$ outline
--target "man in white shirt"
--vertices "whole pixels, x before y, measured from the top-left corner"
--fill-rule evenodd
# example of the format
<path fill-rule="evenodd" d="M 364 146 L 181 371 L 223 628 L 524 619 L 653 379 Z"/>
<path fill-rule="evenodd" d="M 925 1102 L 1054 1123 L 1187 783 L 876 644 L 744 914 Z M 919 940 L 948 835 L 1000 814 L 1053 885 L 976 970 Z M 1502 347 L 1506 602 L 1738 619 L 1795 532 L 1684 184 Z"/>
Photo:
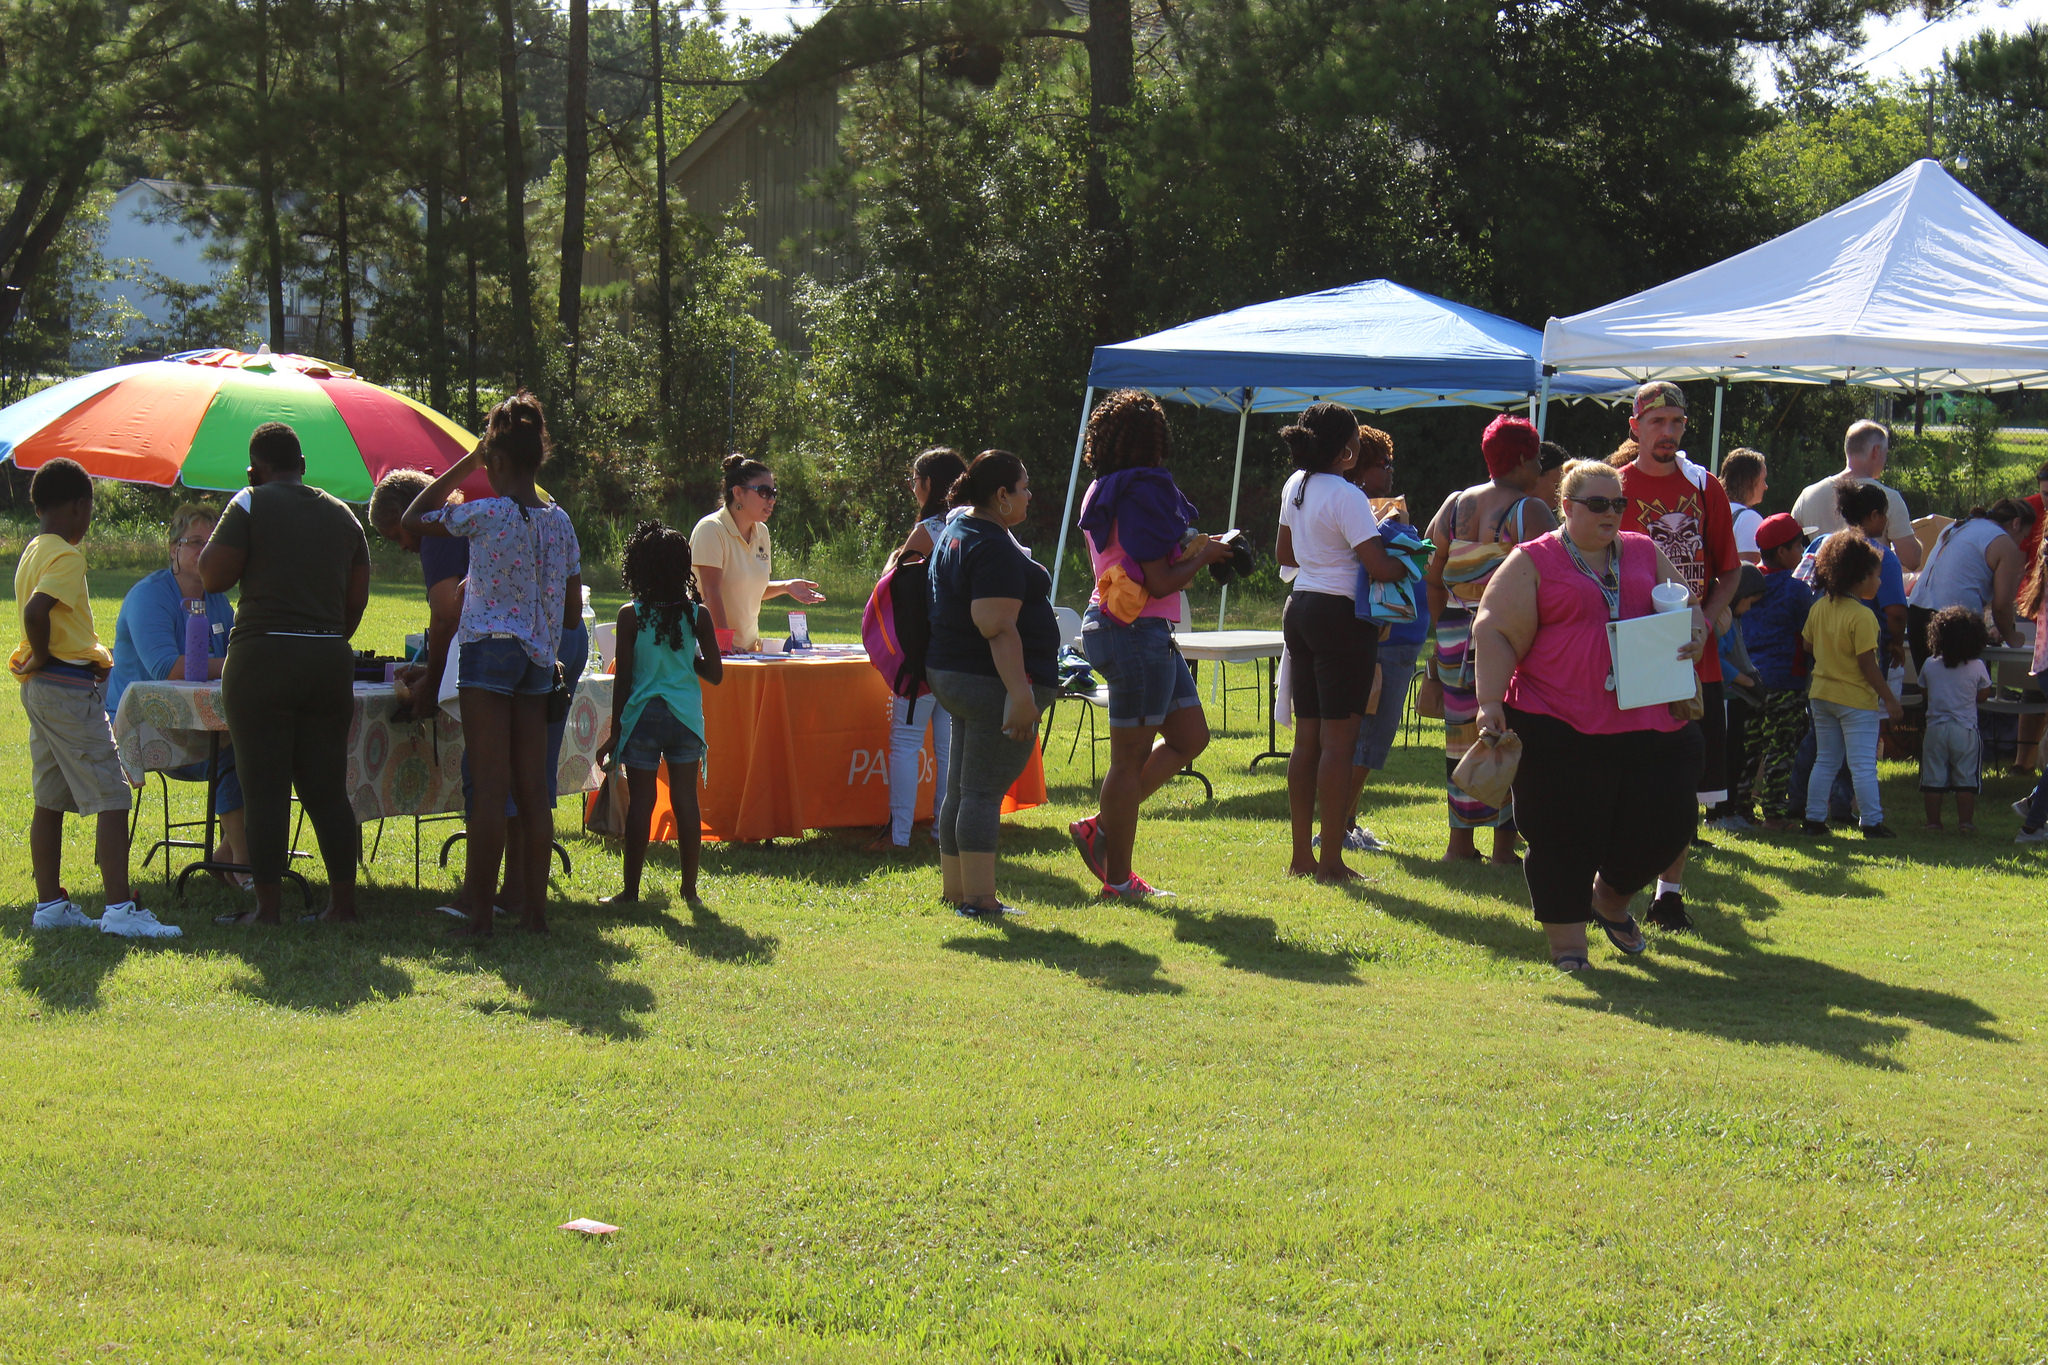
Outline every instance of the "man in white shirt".
<path fill-rule="evenodd" d="M 1894 489 L 1879 482 L 1888 458 L 1889 432 L 1881 423 L 1864 419 L 1850 426 L 1844 440 L 1845 464 L 1844 473 L 1864 482 L 1876 483 L 1885 492 L 1889 506 L 1887 535 L 1904 571 L 1911 572 L 1920 568 L 1921 545 L 1915 536 L 1904 498 Z M 1840 475 L 1830 475 L 1806 487 L 1794 502 L 1791 515 L 1805 528 L 1817 528 L 1821 535 L 1844 529 L 1836 504 L 1834 481 Z"/>

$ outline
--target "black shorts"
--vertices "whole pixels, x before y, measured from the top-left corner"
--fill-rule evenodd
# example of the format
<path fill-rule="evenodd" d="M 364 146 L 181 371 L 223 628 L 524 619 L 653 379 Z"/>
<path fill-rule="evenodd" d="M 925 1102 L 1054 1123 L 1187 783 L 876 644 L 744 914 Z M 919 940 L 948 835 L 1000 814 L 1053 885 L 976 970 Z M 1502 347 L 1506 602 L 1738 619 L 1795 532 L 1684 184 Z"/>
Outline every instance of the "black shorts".
<path fill-rule="evenodd" d="M 1702 758 L 1702 731 L 1694 724 L 1672 732 L 1639 731 L 1585 736 L 1556 718 L 1509 708 L 1505 714 L 1525 749 L 1512 787 L 1517 824 L 1528 845 L 1523 867 L 1536 919 L 1542 923 L 1579 924 L 1592 919 L 1591 888 L 1596 873 L 1616 892 L 1631 894 L 1654 880 L 1689 845 L 1699 817 L 1695 791 Z"/>
<path fill-rule="evenodd" d="M 1724 684 L 1720 682 L 1702 682 L 1701 687 L 1703 714 L 1697 725 L 1703 742 L 1704 752 L 1698 784 L 1697 801 L 1704 805 L 1716 805 L 1726 801 L 1728 795 L 1727 746 L 1727 722 Z"/>
<path fill-rule="evenodd" d="M 1377 627 L 1356 617 L 1353 599 L 1334 594 L 1293 591 L 1283 607 L 1283 636 L 1290 659 L 1292 708 L 1297 717 L 1338 720 L 1363 716 L 1368 701 L 1377 657 Z"/>

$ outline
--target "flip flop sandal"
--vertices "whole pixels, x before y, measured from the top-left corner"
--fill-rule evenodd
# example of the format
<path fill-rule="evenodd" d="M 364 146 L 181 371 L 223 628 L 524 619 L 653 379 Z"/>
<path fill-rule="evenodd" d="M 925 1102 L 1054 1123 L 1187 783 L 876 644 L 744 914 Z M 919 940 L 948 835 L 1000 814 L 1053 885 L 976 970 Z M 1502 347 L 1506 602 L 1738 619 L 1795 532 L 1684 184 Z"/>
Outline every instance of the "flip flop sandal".
<path fill-rule="evenodd" d="M 1600 926 L 1610 943 L 1619 951 L 1628 955 L 1637 955 L 1646 951 L 1647 943 L 1640 926 L 1631 913 L 1620 921 L 1609 920 L 1594 911 L 1594 921 Z M 1634 946 L 1630 946 L 1625 940 L 1631 934 L 1634 939 Z"/>
<path fill-rule="evenodd" d="M 1575 973 L 1590 969 L 1592 964 L 1586 956 L 1580 954 L 1566 953 L 1553 958 L 1551 966 L 1562 972 Z"/>

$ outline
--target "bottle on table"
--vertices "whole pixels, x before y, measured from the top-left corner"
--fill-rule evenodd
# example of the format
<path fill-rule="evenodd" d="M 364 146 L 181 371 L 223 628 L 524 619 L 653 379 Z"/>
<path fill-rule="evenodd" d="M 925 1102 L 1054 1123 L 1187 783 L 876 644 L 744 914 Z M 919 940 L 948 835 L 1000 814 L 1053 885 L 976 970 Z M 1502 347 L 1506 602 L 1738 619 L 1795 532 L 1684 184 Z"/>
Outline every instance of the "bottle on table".
<path fill-rule="evenodd" d="M 211 625 L 207 616 L 204 597 L 185 600 L 186 615 L 184 641 L 185 680 L 193 682 L 206 682 L 209 675 Z"/>

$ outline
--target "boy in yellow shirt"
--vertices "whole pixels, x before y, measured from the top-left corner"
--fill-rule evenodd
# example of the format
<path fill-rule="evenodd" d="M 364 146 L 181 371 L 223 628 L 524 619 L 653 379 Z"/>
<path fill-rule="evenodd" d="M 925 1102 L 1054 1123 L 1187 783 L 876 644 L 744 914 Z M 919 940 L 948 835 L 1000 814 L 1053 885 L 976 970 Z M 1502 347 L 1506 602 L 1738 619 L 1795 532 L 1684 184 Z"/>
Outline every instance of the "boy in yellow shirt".
<path fill-rule="evenodd" d="M 102 686 L 113 660 L 95 632 L 86 577 L 86 562 L 78 550 L 93 517 L 91 479 L 75 461 L 55 458 L 36 472 L 30 489 L 41 532 L 25 547 L 15 574 L 15 592 L 23 639 L 10 658 L 29 726 L 34 808 L 29 847 L 39 900 L 31 917 L 32 928 L 96 927 L 107 933 L 140 938 L 177 938 L 182 930 L 163 924 L 134 901 L 129 883 L 127 819 L 130 795 L 104 708 Z M 60 884 L 64 812 L 97 818 L 96 855 L 108 904 L 100 920 L 90 919 Z"/>

